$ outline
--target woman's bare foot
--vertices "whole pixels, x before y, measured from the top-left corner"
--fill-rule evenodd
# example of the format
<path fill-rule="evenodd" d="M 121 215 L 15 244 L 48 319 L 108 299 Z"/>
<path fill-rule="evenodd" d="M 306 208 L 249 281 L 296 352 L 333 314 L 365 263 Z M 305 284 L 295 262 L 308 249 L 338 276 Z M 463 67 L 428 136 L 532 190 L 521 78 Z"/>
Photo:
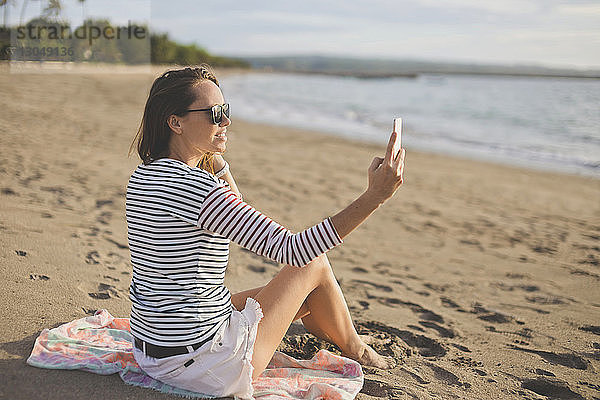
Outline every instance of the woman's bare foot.
<path fill-rule="evenodd" d="M 361 365 L 374 367 L 382 369 L 390 369 L 396 367 L 396 361 L 391 357 L 387 356 L 383 356 L 379 354 L 365 342 L 373 343 L 372 338 L 363 336 L 361 334 L 361 346 L 354 352 L 343 355 L 360 363 Z"/>

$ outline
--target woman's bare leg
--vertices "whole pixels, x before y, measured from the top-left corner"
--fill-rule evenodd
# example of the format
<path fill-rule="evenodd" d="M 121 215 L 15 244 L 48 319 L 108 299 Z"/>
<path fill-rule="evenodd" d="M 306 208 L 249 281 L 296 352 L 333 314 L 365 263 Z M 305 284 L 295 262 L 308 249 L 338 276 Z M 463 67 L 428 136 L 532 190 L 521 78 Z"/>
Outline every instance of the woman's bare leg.
<path fill-rule="evenodd" d="M 248 297 L 255 298 L 258 293 L 265 287 L 263 286 L 254 288 L 239 292 L 231 295 L 231 299 L 232 303 L 237 310 L 240 311 L 245 307 L 245 304 Z M 309 314 L 308 309 L 305 302 L 301 307 L 294 318 L 294 321 L 300 319 Z"/>
<path fill-rule="evenodd" d="M 259 325 L 252 363 L 255 369 L 252 377 L 257 377 L 265 368 L 293 320 L 302 316 L 308 325 L 307 330 L 338 345 L 345 355 L 357 360 L 363 364 L 386 368 L 391 366 L 388 360 L 378 354 L 362 341 L 356 333 L 346 304 L 340 289 L 336 281 L 326 256 L 322 256 L 302 268 L 286 266 L 265 286 L 256 293 L 251 290 L 233 296 L 232 302 L 239 303 L 244 294 L 251 294 L 261 305 L 264 316 Z M 310 317 L 306 316 L 310 311 Z"/>
<path fill-rule="evenodd" d="M 317 337 L 332 343 L 334 343 L 331 338 L 322 331 L 320 329 L 310 316 L 310 312 L 307 304 L 309 299 L 314 291 L 312 291 L 304 302 L 299 310 L 294 317 L 293 321 L 301 319 L 304 326 L 307 331 Z M 258 293 L 265 287 L 263 286 L 255 288 L 249 289 L 238 293 L 232 294 L 231 299 L 232 303 L 237 310 L 241 311 L 245 306 L 246 301 L 248 297 L 255 298 Z"/>
<path fill-rule="evenodd" d="M 382 368 L 389 368 L 395 365 L 393 361 L 378 354 L 362 340 L 362 337 L 357 334 L 346 302 L 341 289 L 326 258 L 328 266 L 328 278 L 325 282 L 310 293 L 305 302 L 309 312 L 306 316 L 302 317 L 302 321 L 307 331 L 322 339 L 337 345 L 345 356 L 357 360 L 362 364 Z"/>

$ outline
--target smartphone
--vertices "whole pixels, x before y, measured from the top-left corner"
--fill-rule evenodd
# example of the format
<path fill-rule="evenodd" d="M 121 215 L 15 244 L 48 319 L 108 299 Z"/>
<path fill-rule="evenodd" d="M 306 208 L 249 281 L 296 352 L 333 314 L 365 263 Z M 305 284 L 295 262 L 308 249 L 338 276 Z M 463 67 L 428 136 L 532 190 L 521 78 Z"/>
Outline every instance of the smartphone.
<path fill-rule="evenodd" d="M 393 132 L 397 132 L 397 137 L 395 142 L 393 146 L 392 153 L 394 160 L 397 156 L 399 151 L 401 151 L 401 144 L 402 122 L 402 118 L 395 118 L 394 121 L 393 128 Z"/>

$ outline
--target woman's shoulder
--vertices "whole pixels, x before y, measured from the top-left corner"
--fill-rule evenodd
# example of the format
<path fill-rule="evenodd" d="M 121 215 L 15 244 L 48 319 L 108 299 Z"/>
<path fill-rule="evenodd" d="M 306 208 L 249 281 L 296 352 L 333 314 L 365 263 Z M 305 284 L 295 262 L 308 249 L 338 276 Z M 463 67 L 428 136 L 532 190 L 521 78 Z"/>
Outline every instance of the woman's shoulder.
<path fill-rule="evenodd" d="M 161 181 L 165 183 L 186 184 L 190 185 L 199 184 L 204 187 L 209 186 L 213 186 L 220 183 L 218 178 L 204 169 L 192 167 L 181 161 L 174 159 L 166 158 L 162 158 L 153 161 L 149 164 L 144 166 L 140 165 L 138 168 L 142 167 L 141 174 L 149 174 L 156 177 Z"/>

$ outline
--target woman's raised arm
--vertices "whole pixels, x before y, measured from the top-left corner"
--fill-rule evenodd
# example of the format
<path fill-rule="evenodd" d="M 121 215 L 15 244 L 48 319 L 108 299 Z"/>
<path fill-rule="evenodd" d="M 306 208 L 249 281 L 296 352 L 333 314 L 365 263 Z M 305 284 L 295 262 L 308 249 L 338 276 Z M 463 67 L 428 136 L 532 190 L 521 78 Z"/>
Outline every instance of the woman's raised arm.
<path fill-rule="evenodd" d="M 355 201 L 332 218 L 328 218 L 316 225 L 297 234 L 291 232 L 238 198 L 229 188 L 217 185 L 205 198 L 199 213 L 198 226 L 224 236 L 254 252 L 282 263 L 298 266 L 303 266 L 321 254 L 341 243 L 341 239 L 346 236 L 359 225 L 377 208 L 393 195 L 402 183 L 404 155 L 403 149 L 394 159 L 391 155 L 392 149 L 389 145 L 385 158 L 375 158 L 369 168 L 369 184 L 367 190 Z M 392 133 L 391 143 L 396 138 Z"/>

